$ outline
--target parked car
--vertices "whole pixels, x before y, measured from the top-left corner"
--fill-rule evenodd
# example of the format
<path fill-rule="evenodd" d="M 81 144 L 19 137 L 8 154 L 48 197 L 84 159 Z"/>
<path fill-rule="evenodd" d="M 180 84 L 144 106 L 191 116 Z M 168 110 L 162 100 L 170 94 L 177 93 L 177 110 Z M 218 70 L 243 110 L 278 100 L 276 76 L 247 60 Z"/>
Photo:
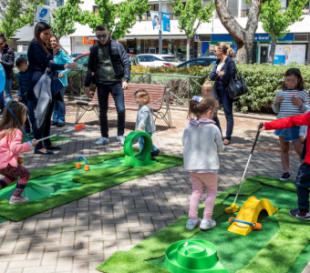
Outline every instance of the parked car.
<path fill-rule="evenodd" d="M 82 69 L 84 68 L 82 67 L 87 67 L 89 58 L 89 52 L 86 53 L 82 54 L 81 54 L 74 59 L 74 63 L 75 62 L 77 63 L 79 68 Z M 135 55 L 131 54 L 127 54 L 129 55 L 130 62 L 131 60 L 131 65 L 136 65 L 137 63 L 136 64 L 136 59 Z"/>
<path fill-rule="evenodd" d="M 139 54 L 136 56 L 137 64 L 139 65 L 147 67 L 163 67 L 161 66 L 168 67 L 173 67 L 178 65 L 179 63 L 178 59 L 173 55 L 163 54 Z"/>
<path fill-rule="evenodd" d="M 189 60 L 182 63 L 177 66 L 179 68 L 183 68 L 195 66 L 207 66 L 211 65 L 215 63 L 217 59 L 216 57 L 211 56 L 209 57 L 202 57 Z"/>
<path fill-rule="evenodd" d="M 22 57 L 28 60 L 27 51 L 22 51 L 24 52 L 15 52 L 15 60 L 16 60 L 20 57 Z"/>

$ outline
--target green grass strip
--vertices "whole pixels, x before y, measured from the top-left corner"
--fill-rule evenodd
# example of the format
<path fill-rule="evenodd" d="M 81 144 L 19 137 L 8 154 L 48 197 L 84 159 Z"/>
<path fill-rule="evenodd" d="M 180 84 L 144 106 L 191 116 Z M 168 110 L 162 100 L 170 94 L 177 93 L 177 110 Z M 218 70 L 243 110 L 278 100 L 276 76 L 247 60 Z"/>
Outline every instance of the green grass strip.
<path fill-rule="evenodd" d="M 132 168 L 125 172 L 121 172 L 108 177 L 104 177 L 92 174 L 91 172 L 82 174 L 81 177 L 84 177 L 84 181 L 92 179 L 79 187 L 56 194 L 46 199 L 30 202 L 20 205 L 9 205 L 8 200 L 0 200 L 0 216 L 12 221 L 20 221 L 28 217 L 71 202 L 92 194 L 137 178 L 164 170 L 170 168 L 181 165 L 182 163 L 182 159 L 177 157 L 167 156 L 159 156 L 157 162 L 151 165 L 151 167 L 144 167 Z M 35 171 L 34 176 L 38 179 L 42 179 L 42 184 L 44 184 L 44 177 L 50 175 L 57 174 L 68 171 L 72 171 L 74 167 L 72 162 L 57 166 L 57 165 L 45 170 Z M 89 159 L 90 164 L 97 164 L 120 156 L 123 153 L 112 153 L 114 154 L 105 155 L 92 158 Z"/>
<path fill-rule="evenodd" d="M 306 221 L 300 221 L 289 216 L 287 209 L 281 210 L 275 215 L 278 220 L 280 227 L 278 234 L 270 241 L 267 246 L 260 251 L 242 270 L 237 271 L 237 273 L 283 273 L 287 272 L 297 260 L 298 257 L 301 253 L 310 243 L 310 227 Z M 308 258 L 310 258 L 310 253 L 308 253 Z"/>
<path fill-rule="evenodd" d="M 117 252 L 97 268 L 100 271 L 110 273 L 118 272 L 119 273 L 167 273 L 168 271 L 156 264 L 147 261 L 162 256 L 166 248 L 173 242 L 193 237 L 198 231 L 196 230 L 192 231 L 188 231 L 184 228 L 187 220 L 187 216 L 183 216 L 174 223 L 160 230 L 148 239 L 144 240 L 128 252 Z M 221 193 L 217 197 L 214 212 L 214 216 L 216 219 L 222 215 L 225 207 L 227 206 L 222 203 L 231 195 L 235 194 L 238 187 L 238 185 L 236 185 Z M 247 181 L 243 186 L 239 195 L 250 195 L 263 187 L 260 184 L 254 181 Z M 202 214 L 202 207 L 198 213 Z"/>
<path fill-rule="evenodd" d="M 302 268 L 306 265 L 305 261 L 310 259 L 310 255 L 304 252 L 309 243 L 309 231 L 309 225 L 294 219 L 287 215 L 289 209 L 282 209 L 277 215 L 263 219 L 264 229 L 262 232 L 253 232 L 246 237 L 240 236 L 226 232 L 226 227 L 218 231 L 216 229 L 210 232 L 188 231 L 184 228 L 187 220 L 186 216 L 181 217 L 174 223 L 157 232 L 149 238 L 143 241 L 127 252 L 117 252 L 106 261 L 97 267 L 98 270 L 107 273 L 130 273 L 134 272 L 143 273 L 167 273 L 168 271 L 162 267 L 162 257 L 166 248 L 173 242 L 189 238 L 199 238 L 205 237 L 205 239 L 222 241 L 222 245 L 226 243 L 226 249 L 219 250 L 220 260 L 226 268 L 234 272 L 238 270 L 243 273 L 249 273 L 254 272 L 259 273 L 272 272 L 281 273 L 288 272 L 289 268 L 293 268 L 295 262 L 297 262 L 297 257 L 303 253 L 304 257 L 299 263 L 298 268 Z M 279 193 L 277 205 L 292 205 L 296 200 L 285 204 L 286 198 L 294 199 L 295 197 L 293 185 L 281 182 L 275 179 L 270 179 L 263 177 L 254 177 L 249 179 L 242 185 L 240 197 L 243 201 L 249 196 L 257 193 L 260 198 L 264 197 L 264 191 L 268 192 L 268 196 L 273 203 L 272 196 L 277 197 L 278 191 Z M 234 186 L 217 196 L 214 217 L 221 226 L 225 225 L 223 221 L 227 216 L 223 214 L 223 210 L 231 201 L 239 186 Z M 265 190 L 261 182 L 268 186 Z M 292 273 L 299 273 L 299 271 L 292 271 Z M 274 272 L 274 268 L 279 268 L 275 271 Z M 268 233 L 264 235 L 264 231 Z"/>

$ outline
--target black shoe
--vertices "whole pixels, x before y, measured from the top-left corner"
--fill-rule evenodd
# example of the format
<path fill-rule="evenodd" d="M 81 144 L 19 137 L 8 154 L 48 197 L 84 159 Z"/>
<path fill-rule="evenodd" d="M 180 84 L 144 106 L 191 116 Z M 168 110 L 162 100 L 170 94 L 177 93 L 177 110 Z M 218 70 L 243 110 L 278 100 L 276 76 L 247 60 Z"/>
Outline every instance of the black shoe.
<path fill-rule="evenodd" d="M 151 157 L 154 157 L 159 156 L 160 151 L 158 150 L 151 152 Z"/>
<path fill-rule="evenodd" d="M 58 126 L 58 122 L 54 121 L 52 121 L 52 125 L 54 126 Z"/>
<path fill-rule="evenodd" d="M 282 174 L 280 178 L 281 181 L 288 181 L 290 177 L 290 173 L 288 172 L 286 172 Z"/>
<path fill-rule="evenodd" d="M 310 221 L 310 215 L 309 211 L 305 210 L 301 210 L 297 208 L 296 209 L 292 209 L 289 211 L 289 215 L 290 215 L 294 217 L 299 219 L 304 220 Z"/>
<path fill-rule="evenodd" d="M 50 146 L 46 148 L 47 150 L 54 151 L 60 151 L 62 148 L 58 146 Z"/>
<path fill-rule="evenodd" d="M 34 152 L 35 154 L 44 155 L 52 155 L 55 154 L 51 151 L 47 151 L 43 152 L 43 151 L 38 150 Z"/>

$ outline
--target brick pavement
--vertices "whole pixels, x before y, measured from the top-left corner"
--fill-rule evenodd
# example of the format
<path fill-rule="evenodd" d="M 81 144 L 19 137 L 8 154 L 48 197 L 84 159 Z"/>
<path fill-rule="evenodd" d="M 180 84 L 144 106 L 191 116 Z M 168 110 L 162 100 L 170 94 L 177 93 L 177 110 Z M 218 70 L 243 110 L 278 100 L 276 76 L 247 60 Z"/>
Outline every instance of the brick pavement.
<path fill-rule="evenodd" d="M 188 196 L 191 190 L 187 175 L 183 171 L 181 166 L 128 182 L 107 190 L 29 218 L 25 221 L 16 223 L 6 222 L 0 224 L 0 273 L 47 273 L 51 272 L 64 273 L 94 273 L 97 265 L 118 250 L 127 250 L 159 229 L 165 226 L 187 212 Z M 236 118 L 235 143 L 228 147 L 221 156 L 220 190 L 239 182 L 247 158 L 258 121 L 245 118 Z M 98 147 L 93 144 L 94 140 L 99 136 L 98 125 L 94 124 L 88 126 L 86 131 L 74 135 L 71 142 L 63 144 L 61 153 L 50 157 L 44 163 L 41 156 L 28 155 L 26 161 L 31 168 L 35 168 L 66 161 L 72 160 L 76 154 L 82 153 L 88 156 L 112 151 L 120 148 L 115 142 L 106 147 Z M 278 175 L 280 168 L 278 149 L 275 139 L 272 134 L 264 132 L 250 167 L 248 175 L 261 174 L 273 176 Z M 155 134 L 154 139 L 164 153 L 181 155 L 182 149 L 181 141 L 182 131 L 185 124 L 186 112 L 178 112 L 173 114 L 177 127 L 168 130 L 164 129 Z M 293 168 L 297 169 L 298 163 L 294 155 Z M 127 120 L 134 120 L 131 113 Z M 85 117 L 89 121 L 95 117 Z M 113 127 L 112 134 L 116 132 Z"/>

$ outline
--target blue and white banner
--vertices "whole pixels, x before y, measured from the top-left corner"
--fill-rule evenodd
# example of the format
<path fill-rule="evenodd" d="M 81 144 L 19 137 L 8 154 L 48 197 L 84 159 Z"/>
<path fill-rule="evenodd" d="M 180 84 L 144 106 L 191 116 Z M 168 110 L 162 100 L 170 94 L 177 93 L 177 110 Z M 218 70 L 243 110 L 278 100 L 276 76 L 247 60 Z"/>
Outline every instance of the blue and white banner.
<path fill-rule="evenodd" d="M 151 11 L 150 14 L 151 14 L 152 24 L 153 30 L 158 30 L 159 32 L 160 28 L 160 22 L 159 13 L 156 11 Z"/>
<path fill-rule="evenodd" d="M 41 6 L 37 7 L 37 8 L 35 20 L 37 22 L 43 22 L 50 23 L 51 19 L 51 15 L 50 8 L 45 6 Z"/>
<path fill-rule="evenodd" d="M 0 96 L 2 96 L 3 91 L 4 91 L 6 80 L 5 72 L 3 67 L 1 63 L 0 66 Z"/>
<path fill-rule="evenodd" d="M 166 32 L 170 32 L 171 30 L 170 22 L 171 20 L 171 14 L 166 12 L 162 12 L 162 19 L 163 31 Z"/>

